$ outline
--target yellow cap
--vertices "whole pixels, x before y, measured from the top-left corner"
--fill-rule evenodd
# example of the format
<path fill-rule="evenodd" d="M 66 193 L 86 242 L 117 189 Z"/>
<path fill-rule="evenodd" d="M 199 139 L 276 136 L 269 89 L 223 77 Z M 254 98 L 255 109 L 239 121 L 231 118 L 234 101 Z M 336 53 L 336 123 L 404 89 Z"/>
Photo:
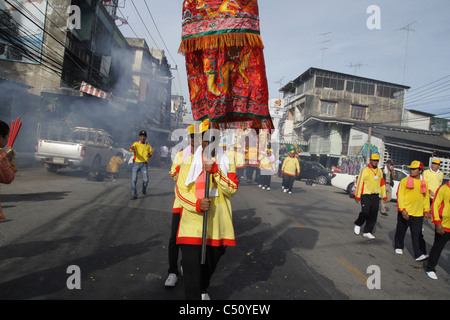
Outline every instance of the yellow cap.
<path fill-rule="evenodd" d="M 200 133 L 202 133 L 208 130 L 209 128 L 210 130 L 210 124 L 209 119 L 206 119 L 201 123 L 200 128 Z"/>
<path fill-rule="evenodd" d="M 202 133 L 206 131 L 210 128 L 209 119 L 207 119 L 199 123 L 197 122 L 188 127 L 188 132 L 189 134 Z"/>
<path fill-rule="evenodd" d="M 380 160 L 380 158 L 378 154 L 372 154 L 370 158 L 372 160 Z"/>
<path fill-rule="evenodd" d="M 412 161 L 411 165 L 407 167 L 410 168 L 414 169 L 418 168 L 423 169 L 424 166 L 422 162 L 415 160 L 416 161 Z"/>
<path fill-rule="evenodd" d="M 437 164 L 439 164 L 440 166 L 441 162 L 439 159 L 434 159 L 432 162 L 432 163 Z"/>

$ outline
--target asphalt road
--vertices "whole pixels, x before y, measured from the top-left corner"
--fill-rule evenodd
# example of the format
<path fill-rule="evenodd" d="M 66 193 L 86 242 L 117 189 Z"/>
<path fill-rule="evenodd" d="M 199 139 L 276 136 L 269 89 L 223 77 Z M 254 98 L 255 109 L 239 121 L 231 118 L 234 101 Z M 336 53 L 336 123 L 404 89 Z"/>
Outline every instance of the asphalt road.
<path fill-rule="evenodd" d="M 12 185 L 0 185 L 0 199 L 7 221 L 0 223 L 0 299 L 180 300 L 184 298 L 182 277 L 175 288 L 165 288 L 164 283 L 167 276 L 167 249 L 170 231 L 174 184 L 168 174 L 168 169 L 151 168 L 148 194 L 130 201 L 130 179 L 126 173 L 115 181 L 89 182 L 81 172 L 74 170 L 64 170 L 55 174 L 39 167 L 19 171 Z M 360 206 L 341 191 L 331 186 L 308 186 L 302 181 L 296 181 L 292 195 L 282 193 L 280 179 L 272 178 L 272 191 L 261 190 L 254 184 L 241 183 L 238 193 L 232 200 L 237 246 L 227 249 L 212 280 L 209 292 L 213 300 L 385 300 L 409 299 L 432 300 L 450 298 L 450 257 L 449 246 L 443 251 L 437 270 L 438 280 L 429 280 L 424 271 L 424 262 L 414 262 L 409 232 L 406 238 L 405 255 L 395 255 L 393 245 L 396 221 L 396 203 L 389 203 L 390 213 L 388 217 L 379 216 L 375 232 L 376 240 L 370 240 L 353 234 L 353 224 Z M 68 289 L 67 284 L 69 266 L 78 266 L 81 274 L 81 289 Z M 429 251 L 434 235 L 431 223 L 425 223 L 424 234 Z M 367 282 L 379 284 L 379 288 L 369 289 Z"/>

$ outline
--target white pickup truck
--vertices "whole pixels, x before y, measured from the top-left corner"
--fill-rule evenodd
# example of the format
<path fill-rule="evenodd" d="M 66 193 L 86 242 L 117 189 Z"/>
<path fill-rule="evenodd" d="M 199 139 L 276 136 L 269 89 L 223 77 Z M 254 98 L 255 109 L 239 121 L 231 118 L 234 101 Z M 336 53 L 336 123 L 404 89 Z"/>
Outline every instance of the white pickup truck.
<path fill-rule="evenodd" d="M 77 168 L 81 168 L 90 170 L 90 174 L 96 174 L 105 168 L 109 162 L 111 158 L 119 152 L 123 154 L 123 149 L 117 147 L 117 144 L 109 133 L 101 129 L 78 127 L 73 128 L 67 133 L 60 129 L 51 127 L 43 129 L 40 125 L 38 128 L 38 137 L 35 149 L 35 160 L 45 163 L 49 172 L 56 172 L 57 169 L 66 167 Z"/>

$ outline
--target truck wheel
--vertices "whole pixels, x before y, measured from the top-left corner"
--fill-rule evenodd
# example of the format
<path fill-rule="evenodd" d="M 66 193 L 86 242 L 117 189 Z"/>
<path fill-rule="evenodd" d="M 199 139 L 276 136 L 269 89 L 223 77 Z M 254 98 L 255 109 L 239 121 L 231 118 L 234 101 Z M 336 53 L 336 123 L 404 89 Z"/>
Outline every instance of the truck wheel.
<path fill-rule="evenodd" d="M 99 181 L 103 181 L 104 178 L 103 175 L 101 168 L 101 160 L 100 156 L 96 156 L 93 161 L 90 169 L 88 179 L 90 180 Z"/>
<path fill-rule="evenodd" d="M 327 177 L 326 177 L 322 175 L 320 176 L 318 176 L 317 179 L 318 184 L 322 185 L 326 185 L 327 183 Z"/>

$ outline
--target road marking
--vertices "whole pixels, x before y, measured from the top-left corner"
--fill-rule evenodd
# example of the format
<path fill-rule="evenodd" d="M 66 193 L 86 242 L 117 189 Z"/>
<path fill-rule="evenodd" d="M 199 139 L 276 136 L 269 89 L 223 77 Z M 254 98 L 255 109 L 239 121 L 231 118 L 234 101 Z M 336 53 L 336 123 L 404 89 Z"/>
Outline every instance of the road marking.
<path fill-rule="evenodd" d="M 346 259 L 342 258 L 337 258 L 336 260 L 342 265 L 359 280 L 364 284 L 366 284 L 368 278 L 362 273 L 347 261 Z"/>
<path fill-rule="evenodd" d="M 299 227 L 301 228 L 305 228 L 305 226 L 299 222 L 296 218 L 292 216 L 288 216 L 294 223 L 295 224 Z"/>

